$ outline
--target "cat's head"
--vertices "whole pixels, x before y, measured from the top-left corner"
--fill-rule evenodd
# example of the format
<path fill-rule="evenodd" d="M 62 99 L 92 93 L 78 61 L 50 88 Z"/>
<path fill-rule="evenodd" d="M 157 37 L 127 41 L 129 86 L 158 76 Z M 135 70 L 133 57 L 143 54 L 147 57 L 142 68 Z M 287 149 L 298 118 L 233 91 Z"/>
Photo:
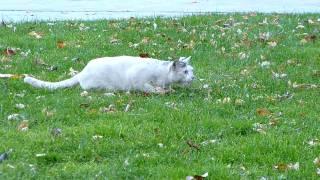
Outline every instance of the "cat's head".
<path fill-rule="evenodd" d="M 171 74 L 171 78 L 172 82 L 177 83 L 184 84 L 190 84 L 195 78 L 194 74 L 193 73 L 193 68 L 189 63 L 191 57 L 186 57 L 188 58 L 182 57 L 180 57 L 179 60 L 175 61 L 172 63 L 170 68 Z"/>

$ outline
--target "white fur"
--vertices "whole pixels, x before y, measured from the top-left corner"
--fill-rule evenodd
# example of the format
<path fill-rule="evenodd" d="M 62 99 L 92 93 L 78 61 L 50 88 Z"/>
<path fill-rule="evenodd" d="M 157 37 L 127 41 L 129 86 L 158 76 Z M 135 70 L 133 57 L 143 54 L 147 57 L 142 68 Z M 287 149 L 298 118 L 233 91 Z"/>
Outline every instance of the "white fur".
<path fill-rule="evenodd" d="M 180 58 L 178 62 L 167 61 L 163 61 L 155 59 L 126 56 L 119 56 L 117 57 L 105 57 L 91 60 L 80 73 L 69 79 L 58 82 L 48 82 L 39 80 L 32 77 L 25 77 L 24 82 L 39 88 L 44 88 L 52 90 L 60 88 L 64 88 L 73 86 L 80 83 L 81 88 L 86 90 L 91 89 L 105 89 L 110 91 L 121 90 L 126 91 L 135 90 L 147 92 L 157 92 L 157 87 L 166 88 L 173 83 L 179 83 L 184 84 L 189 83 L 194 79 L 193 68 L 188 63 L 191 57 L 185 58 Z"/>

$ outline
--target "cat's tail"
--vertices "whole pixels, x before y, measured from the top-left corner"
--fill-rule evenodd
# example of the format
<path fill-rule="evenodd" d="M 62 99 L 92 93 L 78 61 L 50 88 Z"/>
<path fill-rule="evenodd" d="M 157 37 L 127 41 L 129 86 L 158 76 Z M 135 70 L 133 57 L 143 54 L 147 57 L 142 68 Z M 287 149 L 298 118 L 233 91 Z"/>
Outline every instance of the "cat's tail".
<path fill-rule="evenodd" d="M 54 82 L 50 82 L 39 80 L 35 78 L 28 76 L 27 75 L 24 79 L 24 82 L 33 86 L 33 87 L 49 89 L 50 90 L 55 90 L 55 89 L 71 87 L 77 85 L 79 83 L 77 74 L 69 79 L 63 80 L 64 81 Z"/>

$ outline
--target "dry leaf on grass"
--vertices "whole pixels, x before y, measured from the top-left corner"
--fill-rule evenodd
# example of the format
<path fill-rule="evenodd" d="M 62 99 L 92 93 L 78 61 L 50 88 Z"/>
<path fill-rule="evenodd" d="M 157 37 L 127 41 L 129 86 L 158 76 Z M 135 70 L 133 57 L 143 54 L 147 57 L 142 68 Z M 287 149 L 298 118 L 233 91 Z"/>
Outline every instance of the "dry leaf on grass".
<path fill-rule="evenodd" d="M 100 110 L 100 112 L 112 113 L 117 111 L 117 110 L 114 104 L 111 104 L 107 107 L 102 107 L 98 110 Z"/>
<path fill-rule="evenodd" d="M 151 56 L 147 53 L 141 53 L 140 52 L 139 57 L 144 58 L 149 58 Z"/>
<path fill-rule="evenodd" d="M 29 121 L 28 120 L 24 120 L 19 124 L 17 129 L 20 131 L 25 132 L 23 131 L 28 131 L 29 127 Z"/>
<path fill-rule="evenodd" d="M 271 62 L 269 61 L 264 61 L 260 63 L 260 67 L 263 68 L 269 68 L 271 64 Z"/>
<path fill-rule="evenodd" d="M 320 157 L 316 157 L 313 161 L 314 164 L 318 167 L 320 167 Z"/>
<path fill-rule="evenodd" d="M 200 146 L 197 144 L 196 144 L 190 140 L 187 140 L 186 142 L 189 147 L 197 150 L 198 152 L 200 150 Z"/>
<path fill-rule="evenodd" d="M 318 146 L 320 142 L 319 139 L 315 138 L 316 139 L 312 139 L 307 142 L 308 145 L 312 147 L 317 146 Z"/>
<path fill-rule="evenodd" d="M 258 123 L 254 123 L 253 126 L 253 131 L 255 131 L 261 134 L 266 134 L 266 132 L 267 126 L 264 124 Z"/>
<path fill-rule="evenodd" d="M 269 46 L 270 47 L 276 47 L 277 46 L 277 42 L 275 41 L 271 41 L 267 43 Z"/>
<path fill-rule="evenodd" d="M 287 164 L 283 163 L 280 163 L 274 166 L 274 168 L 280 171 L 295 170 L 295 171 L 299 170 L 300 166 L 299 167 L 299 162 L 295 162 L 297 163 L 291 163 Z"/>
<path fill-rule="evenodd" d="M 7 56 L 11 56 L 16 54 L 16 51 L 14 49 L 6 48 L 7 49 L 3 50 L 3 54 Z"/>
<path fill-rule="evenodd" d="M 45 116 L 50 117 L 52 117 L 56 112 L 56 110 L 55 109 L 51 110 L 47 109 L 49 108 L 45 108 L 41 110 L 43 111 L 42 112 Z"/>
<path fill-rule="evenodd" d="M 90 94 L 86 91 L 84 91 L 80 93 L 80 96 L 83 97 L 88 96 Z"/>
<path fill-rule="evenodd" d="M 70 66 L 68 75 L 72 76 L 72 77 L 79 73 L 80 72 L 75 70 L 71 67 Z"/>
<path fill-rule="evenodd" d="M 12 114 L 8 116 L 7 119 L 10 120 L 19 120 L 24 119 L 22 118 L 24 117 L 19 114 Z"/>
<path fill-rule="evenodd" d="M 202 175 L 198 175 L 188 176 L 187 175 L 186 180 L 203 180 L 208 177 L 208 172 L 207 172 Z"/>
<path fill-rule="evenodd" d="M 104 137 L 100 135 L 95 135 L 91 137 L 93 138 L 91 139 L 95 140 L 102 139 Z"/>
<path fill-rule="evenodd" d="M 37 39 L 41 39 L 43 35 L 43 33 L 39 32 L 32 31 L 27 34 Z"/>
<path fill-rule="evenodd" d="M 266 108 L 258 108 L 256 111 L 256 112 L 259 116 L 263 116 L 263 117 L 271 114 L 269 110 Z"/>
<path fill-rule="evenodd" d="M 14 106 L 18 109 L 24 109 L 25 107 L 25 105 L 20 103 L 18 104 L 17 104 Z"/>
<path fill-rule="evenodd" d="M 61 41 L 57 41 L 57 48 L 61 49 L 64 48 L 65 48 L 66 44 L 65 42 L 60 40 Z"/>

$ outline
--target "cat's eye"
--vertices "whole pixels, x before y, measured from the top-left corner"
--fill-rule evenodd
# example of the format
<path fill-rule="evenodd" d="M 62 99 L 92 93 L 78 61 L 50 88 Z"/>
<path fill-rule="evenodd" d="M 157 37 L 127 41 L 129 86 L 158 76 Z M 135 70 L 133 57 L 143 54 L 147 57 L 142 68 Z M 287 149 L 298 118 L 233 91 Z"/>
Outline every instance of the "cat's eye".
<path fill-rule="evenodd" d="M 185 70 L 184 73 L 187 74 L 188 74 L 188 70 Z"/>

